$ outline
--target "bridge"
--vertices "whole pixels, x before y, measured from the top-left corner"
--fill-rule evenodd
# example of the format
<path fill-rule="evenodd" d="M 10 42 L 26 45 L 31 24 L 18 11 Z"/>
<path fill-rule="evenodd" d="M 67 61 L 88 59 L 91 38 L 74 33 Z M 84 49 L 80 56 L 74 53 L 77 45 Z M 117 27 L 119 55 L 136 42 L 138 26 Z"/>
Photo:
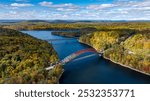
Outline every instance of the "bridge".
<path fill-rule="evenodd" d="M 61 38 L 57 39 L 58 38 L 54 39 L 45 39 L 45 41 L 52 41 L 50 42 L 55 41 L 59 41 L 68 40 L 79 39 L 77 38 L 65 38 L 59 39 Z"/>
<path fill-rule="evenodd" d="M 46 68 L 46 70 L 48 70 L 52 69 L 57 65 L 63 65 L 73 60 L 74 58 L 75 60 L 74 61 L 86 58 L 92 56 L 96 54 L 98 54 L 102 55 L 96 51 L 96 50 L 92 48 L 88 48 L 86 49 L 80 50 L 66 57 L 62 60 L 55 64 L 51 66 Z M 84 53 L 88 53 L 86 52 L 93 52 L 94 54 L 82 57 L 78 59 L 75 59 L 75 58 Z"/>

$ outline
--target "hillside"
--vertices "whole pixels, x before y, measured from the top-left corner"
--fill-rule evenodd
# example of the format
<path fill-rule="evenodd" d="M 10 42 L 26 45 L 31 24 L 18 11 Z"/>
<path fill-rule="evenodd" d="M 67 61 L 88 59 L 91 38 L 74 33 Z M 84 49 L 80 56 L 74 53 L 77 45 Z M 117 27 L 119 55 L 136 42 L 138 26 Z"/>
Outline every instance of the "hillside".
<path fill-rule="evenodd" d="M 104 57 L 120 64 L 128 66 L 138 70 L 142 72 L 149 73 L 150 75 L 150 32 L 148 31 L 135 31 L 137 32 L 131 31 L 118 30 L 120 31 L 115 30 L 117 31 L 98 31 L 93 33 L 89 35 L 83 35 L 80 39 L 81 42 L 88 44 L 92 46 L 98 51 L 104 51 Z"/>
<path fill-rule="evenodd" d="M 58 79 L 58 78 L 62 72 L 62 70 L 61 66 L 59 66 L 50 71 L 45 71 L 45 67 L 49 66 L 50 64 L 55 62 L 58 61 L 58 58 L 56 53 L 53 48 L 48 42 L 40 40 L 20 32 L 13 30 L 8 29 L 0 28 L 0 83 L 57 83 Z"/>

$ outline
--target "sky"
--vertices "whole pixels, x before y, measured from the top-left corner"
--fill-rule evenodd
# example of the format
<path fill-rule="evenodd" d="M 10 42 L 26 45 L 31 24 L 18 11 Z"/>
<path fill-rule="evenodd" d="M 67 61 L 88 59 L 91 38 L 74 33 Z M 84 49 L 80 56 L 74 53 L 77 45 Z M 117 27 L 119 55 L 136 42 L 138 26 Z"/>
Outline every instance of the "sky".
<path fill-rule="evenodd" d="M 0 0 L 0 19 L 22 19 L 31 20 L 35 19 L 46 20 L 150 20 L 150 0 Z"/>

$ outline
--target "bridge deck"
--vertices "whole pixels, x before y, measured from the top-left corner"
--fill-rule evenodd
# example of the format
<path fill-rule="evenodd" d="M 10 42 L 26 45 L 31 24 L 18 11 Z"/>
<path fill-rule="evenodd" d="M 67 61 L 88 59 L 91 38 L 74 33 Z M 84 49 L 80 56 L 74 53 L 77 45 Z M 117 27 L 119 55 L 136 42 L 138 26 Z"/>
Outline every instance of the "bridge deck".
<path fill-rule="evenodd" d="M 68 40 L 79 39 L 77 38 L 65 38 L 59 39 L 55 38 L 57 39 L 44 39 L 47 41 L 59 41 Z"/>
<path fill-rule="evenodd" d="M 76 52 L 66 57 L 58 63 L 54 65 L 47 68 L 45 69 L 48 70 L 49 70 L 55 67 L 56 65 L 61 64 L 62 65 L 67 63 L 74 59 L 80 55 L 87 52 L 92 52 L 96 54 L 99 54 L 96 50 L 92 48 L 87 48 L 89 49 L 84 49 Z M 78 59 L 76 59 L 76 61 L 79 60 L 87 58 L 91 56 L 94 56 L 92 55 L 87 55 L 89 56 L 85 56 Z M 101 56 L 100 54 L 99 56 Z"/>

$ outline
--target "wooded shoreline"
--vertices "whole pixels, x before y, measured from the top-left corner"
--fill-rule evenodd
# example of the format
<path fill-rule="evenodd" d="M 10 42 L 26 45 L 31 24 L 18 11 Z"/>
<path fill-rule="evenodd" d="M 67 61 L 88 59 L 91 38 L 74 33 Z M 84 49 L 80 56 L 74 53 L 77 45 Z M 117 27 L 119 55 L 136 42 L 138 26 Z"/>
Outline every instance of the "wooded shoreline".
<path fill-rule="evenodd" d="M 141 73 L 145 75 L 150 76 L 150 74 L 144 72 L 137 69 L 135 69 L 129 66 L 122 64 L 118 62 L 116 62 L 108 58 L 103 55 L 102 56 L 103 58 L 112 62 L 119 65 L 127 68 L 135 71 Z M 95 49 L 96 50 L 94 47 L 86 43 L 82 42 L 79 40 L 78 41 L 78 42 L 89 46 Z M 103 54 L 102 52 L 101 54 Z M 98 51 L 98 53 L 99 53 L 99 52 Z"/>

